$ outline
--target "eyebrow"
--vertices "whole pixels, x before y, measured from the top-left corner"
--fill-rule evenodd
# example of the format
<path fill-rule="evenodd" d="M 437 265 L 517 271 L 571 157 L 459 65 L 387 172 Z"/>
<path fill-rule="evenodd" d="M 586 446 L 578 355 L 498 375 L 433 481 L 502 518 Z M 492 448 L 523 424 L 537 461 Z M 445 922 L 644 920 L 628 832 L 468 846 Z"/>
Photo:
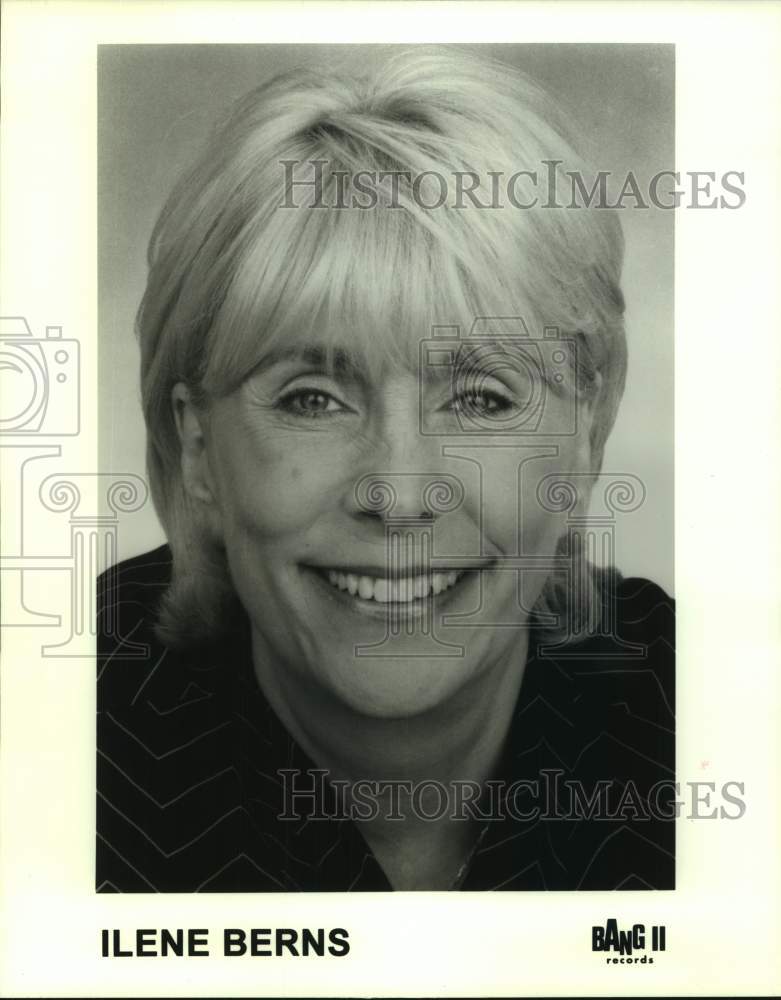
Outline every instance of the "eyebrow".
<path fill-rule="evenodd" d="M 300 347 L 274 348 L 262 359 L 255 370 L 260 372 L 268 370 L 278 364 L 289 362 L 303 362 L 360 382 L 367 382 L 366 373 L 352 352 L 344 348 L 336 347 L 328 349 L 318 345 L 305 345 Z M 425 382 L 440 381 L 451 377 L 452 367 L 446 366 L 423 365 Z"/>
<path fill-rule="evenodd" d="M 366 374 L 353 353 L 342 347 L 327 349 L 319 345 L 311 344 L 297 347 L 275 347 L 264 357 L 256 368 L 255 372 L 263 372 L 285 362 L 302 362 L 354 381 L 364 383 L 368 382 Z M 437 362 L 423 363 L 420 373 L 427 384 L 449 381 L 453 376 L 455 353 L 435 342 L 429 342 L 433 355 L 440 354 Z M 486 337 L 472 356 L 472 363 L 478 363 L 484 351 L 503 346 Z M 451 358 L 447 361 L 444 356 L 449 354 Z M 513 356 L 502 351 L 508 358 Z"/>
<path fill-rule="evenodd" d="M 256 371 L 264 371 L 284 362 L 304 362 L 323 369 L 349 375 L 353 377 L 360 378 L 362 374 L 358 365 L 346 350 L 339 348 L 328 350 L 320 346 L 311 345 L 295 348 L 274 348 L 262 358 L 257 367 Z"/>

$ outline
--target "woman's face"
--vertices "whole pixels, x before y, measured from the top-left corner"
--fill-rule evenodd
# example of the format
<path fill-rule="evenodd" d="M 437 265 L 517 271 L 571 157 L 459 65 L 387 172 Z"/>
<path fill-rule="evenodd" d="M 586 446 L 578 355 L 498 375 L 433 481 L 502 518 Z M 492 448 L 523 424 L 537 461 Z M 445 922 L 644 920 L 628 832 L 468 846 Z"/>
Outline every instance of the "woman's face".
<path fill-rule="evenodd" d="M 522 626 L 546 579 L 566 516 L 544 508 L 536 489 L 545 475 L 588 471 L 590 411 L 567 397 L 534 385 L 527 366 L 494 360 L 476 379 L 460 379 L 447 364 L 424 372 L 398 371 L 374 380 L 348 364 L 325 367 L 319 351 L 270 358 L 230 395 L 211 403 L 207 415 L 197 413 L 177 386 L 185 481 L 191 491 L 209 504 L 223 538 L 234 586 L 251 620 L 255 653 L 286 672 L 286 680 L 322 689 L 364 716 L 409 717 L 443 704 L 470 683 L 502 670 L 517 656 L 521 669 L 526 648 Z M 386 484 L 396 498 L 390 510 L 369 509 L 373 482 Z M 451 502 L 433 508 L 426 487 L 438 480 L 452 487 Z M 539 421 L 528 422 L 530 396 L 537 400 Z"/>

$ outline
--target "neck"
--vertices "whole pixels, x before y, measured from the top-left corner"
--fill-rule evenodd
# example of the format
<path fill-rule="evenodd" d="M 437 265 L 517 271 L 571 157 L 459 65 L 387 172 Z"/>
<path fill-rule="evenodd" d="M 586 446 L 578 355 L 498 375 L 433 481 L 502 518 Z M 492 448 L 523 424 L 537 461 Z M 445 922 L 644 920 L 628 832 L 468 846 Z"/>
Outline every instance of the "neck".
<path fill-rule="evenodd" d="M 345 805 L 358 802 L 357 782 L 362 782 L 364 806 L 366 783 L 370 783 L 371 815 L 360 819 L 359 829 L 395 890 L 446 890 L 455 886 L 466 868 L 479 836 L 478 824 L 463 803 L 476 798 L 482 784 L 494 774 L 506 740 L 525 669 L 529 635 L 524 630 L 512 656 L 497 662 L 437 707 L 409 718 L 374 718 L 358 713 L 308 677 L 302 678 L 292 669 L 279 669 L 259 636 L 253 632 L 253 657 L 258 681 L 276 714 L 315 765 L 346 784 Z"/>

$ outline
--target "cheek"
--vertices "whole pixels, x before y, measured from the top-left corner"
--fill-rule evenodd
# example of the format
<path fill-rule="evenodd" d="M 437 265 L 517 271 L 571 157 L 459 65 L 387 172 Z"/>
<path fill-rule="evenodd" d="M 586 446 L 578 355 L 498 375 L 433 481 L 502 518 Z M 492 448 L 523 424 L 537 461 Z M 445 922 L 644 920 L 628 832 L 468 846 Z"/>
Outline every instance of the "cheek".
<path fill-rule="evenodd" d="M 580 471 L 577 447 L 574 442 L 563 443 L 561 438 L 543 442 L 537 441 L 529 448 L 487 448 L 481 463 L 483 480 L 481 510 L 484 535 L 505 554 L 541 554 L 554 551 L 559 538 L 566 530 L 568 515 L 546 500 L 544 479 L 549 476 L 566 477 L 567 472 Z"/>
<path fill-rule="evenodd" d="M 270 436 L 237 434 L 227 446 L 220 448 L 214 463 L 221 516 L 226 535 L 236 532 L 265 539 L 274 539 L 301 532 L 340 501 L 345 474 L 344 461 L 316 442 L 297 443 L 273 440 Z"/>

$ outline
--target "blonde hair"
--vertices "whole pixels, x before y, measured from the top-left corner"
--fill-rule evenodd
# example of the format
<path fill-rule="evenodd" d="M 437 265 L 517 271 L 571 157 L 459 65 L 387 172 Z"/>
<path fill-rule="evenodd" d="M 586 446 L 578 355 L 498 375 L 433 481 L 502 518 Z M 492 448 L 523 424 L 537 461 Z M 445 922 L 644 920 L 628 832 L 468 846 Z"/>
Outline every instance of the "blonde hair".
<path fill-rule="evenodd" d="M 596 471 L 625 385 L 626 356 L 620 276 L 624 241 L 614 212 L 596 208 L 482 208 L 467 199 L 462 206 L 423 207 L 437 201 L 433 177 L 511 175 L 549 163 L 589 176 L 562 113 L 536 84 L 508 66 L 447 49 L 416 48 L 400 52 L 366 76 L 304 70 L 278 76 L 241 98 L 216 130 L 199 160 L 174 188 L 156 224 L 149 247 L 147 288 L 137 316 L 143 404 L 148 434 L 147 459 L 152 495 L 173 554 L 173 575 L 159 624 L 167 642 L 177 644 L 219 634 L 236 605 L 224 553 L 182 485 L 180 447 L 170 399 L 173 385 L 182 380 L 202 402 L 231 392 L 278 344 L 348 348 L 357 364 L 376 372 L 389 365 L 416 365 L 419 343 L 433 324 L 460 324 L 466 331 L 478 316 L 522 316 L 530 329 L 554 326 L 578 339 L 583 370 L 601 376 L 590 439 Z M 322 160 L 322 201 L 333 206 L 344 172 L 405 172 L 422 180 L 417 189 L 402 175 L 391 200 L 382 186 L 376 208 L 291 208 L 292 179 L 305 180 Z M 562 579 L 552 575 L 536 610 L 559 619 L 561 635 L 574 632 L 561 603 Z"/>

